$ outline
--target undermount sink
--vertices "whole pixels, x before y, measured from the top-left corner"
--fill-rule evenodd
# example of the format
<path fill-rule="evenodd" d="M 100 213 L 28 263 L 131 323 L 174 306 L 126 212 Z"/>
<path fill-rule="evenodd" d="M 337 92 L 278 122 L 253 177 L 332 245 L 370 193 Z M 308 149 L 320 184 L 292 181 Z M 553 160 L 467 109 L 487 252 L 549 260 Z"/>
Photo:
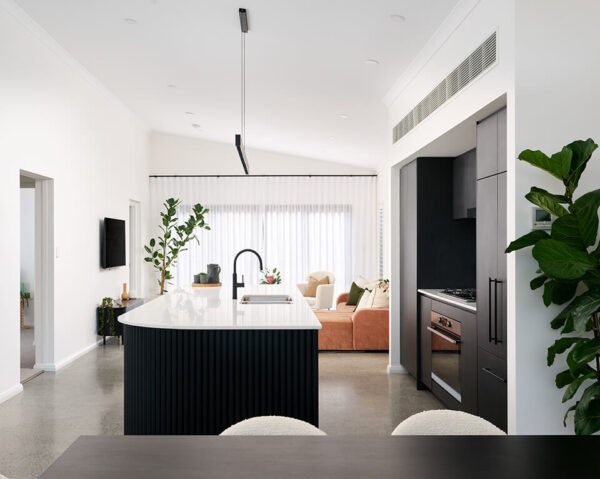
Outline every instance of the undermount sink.
<path fill-rule="evenodd" d="M 293 299 L 291 296 L 283 294 L 276 294 L 272 295 L 264 294 L 250 294 L 246 295 L 243 295 L 240 300 L 240 304 L 289 304 L 293 303 Z"/>

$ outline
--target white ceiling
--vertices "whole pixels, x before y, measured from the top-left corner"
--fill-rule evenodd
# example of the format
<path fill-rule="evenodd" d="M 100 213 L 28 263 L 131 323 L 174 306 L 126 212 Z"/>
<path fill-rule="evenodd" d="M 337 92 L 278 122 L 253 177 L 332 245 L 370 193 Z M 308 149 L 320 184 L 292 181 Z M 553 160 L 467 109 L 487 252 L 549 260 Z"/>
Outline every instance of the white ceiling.
<path fill-rule="evenodd" d="M 155 130 L 170 133 L 231 143 L 240 128 L 240 35 L 238 7 L 248 8 L 249 30 L 246 39 L 246 93 L 247 97 L 246 144 L 250 147 L 365 166 L 375 166 L 383 157 L 391 134 L 387 130 L 386 111 L 381 99 L 456 4 L 455 0 L 237 0 L 16 0 L 24 10 L 109 89 Z M 403 15 L 407 20 L 398 22 L 390 18 L 392 14 Z M 365 64 L 367 59 L 378 59 L 379 65 Z M 125 22 L 126 18 L 135 19 L 135 24 Z"/>

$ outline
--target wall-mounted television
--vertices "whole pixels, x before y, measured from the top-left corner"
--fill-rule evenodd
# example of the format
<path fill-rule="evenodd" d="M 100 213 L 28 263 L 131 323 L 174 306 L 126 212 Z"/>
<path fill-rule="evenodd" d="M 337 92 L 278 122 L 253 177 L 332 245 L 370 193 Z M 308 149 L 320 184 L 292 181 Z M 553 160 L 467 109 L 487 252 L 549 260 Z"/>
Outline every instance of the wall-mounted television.
<path fill-rule="evenodd" d="M 126 253 L 125 220 L 110 218 L 104 218 L 104 222 L 101 235 L 101 264 L 102 268 L 109 268 L 126 265 Z"/>

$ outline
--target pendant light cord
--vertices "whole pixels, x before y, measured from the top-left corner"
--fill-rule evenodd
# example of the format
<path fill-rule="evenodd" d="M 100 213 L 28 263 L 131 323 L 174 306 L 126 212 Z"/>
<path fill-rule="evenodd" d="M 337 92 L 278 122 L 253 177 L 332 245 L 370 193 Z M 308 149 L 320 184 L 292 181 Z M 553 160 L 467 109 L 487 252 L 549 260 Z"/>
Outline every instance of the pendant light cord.
<path fill-rule="evenodd" d="M 245 145 L 245 93 L 246 88 L 245 81 L 245 34 L 243 31 L 241 34 L 241 133 L 242 141 Z"/>

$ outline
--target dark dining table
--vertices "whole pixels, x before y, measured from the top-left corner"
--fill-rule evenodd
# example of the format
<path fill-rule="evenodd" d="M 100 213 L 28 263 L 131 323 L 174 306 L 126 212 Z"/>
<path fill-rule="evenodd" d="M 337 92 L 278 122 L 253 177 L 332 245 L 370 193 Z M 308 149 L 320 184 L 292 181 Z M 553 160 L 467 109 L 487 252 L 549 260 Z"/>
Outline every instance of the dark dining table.
<path fill-rule="evenodd" d="M 168 479 L 191 478 L 301 478 L 305 479 L 332 478 L 367 478 L 454 479 L 483 478 L 487 479 L 556 478 L 570 479 L 600 478 L 600 436 L 397 436 L 393 437 L 299 436 L 266 437 L 218 436 L 81 436 L 41 475 L 43 479 L 93 478 Z"/>

